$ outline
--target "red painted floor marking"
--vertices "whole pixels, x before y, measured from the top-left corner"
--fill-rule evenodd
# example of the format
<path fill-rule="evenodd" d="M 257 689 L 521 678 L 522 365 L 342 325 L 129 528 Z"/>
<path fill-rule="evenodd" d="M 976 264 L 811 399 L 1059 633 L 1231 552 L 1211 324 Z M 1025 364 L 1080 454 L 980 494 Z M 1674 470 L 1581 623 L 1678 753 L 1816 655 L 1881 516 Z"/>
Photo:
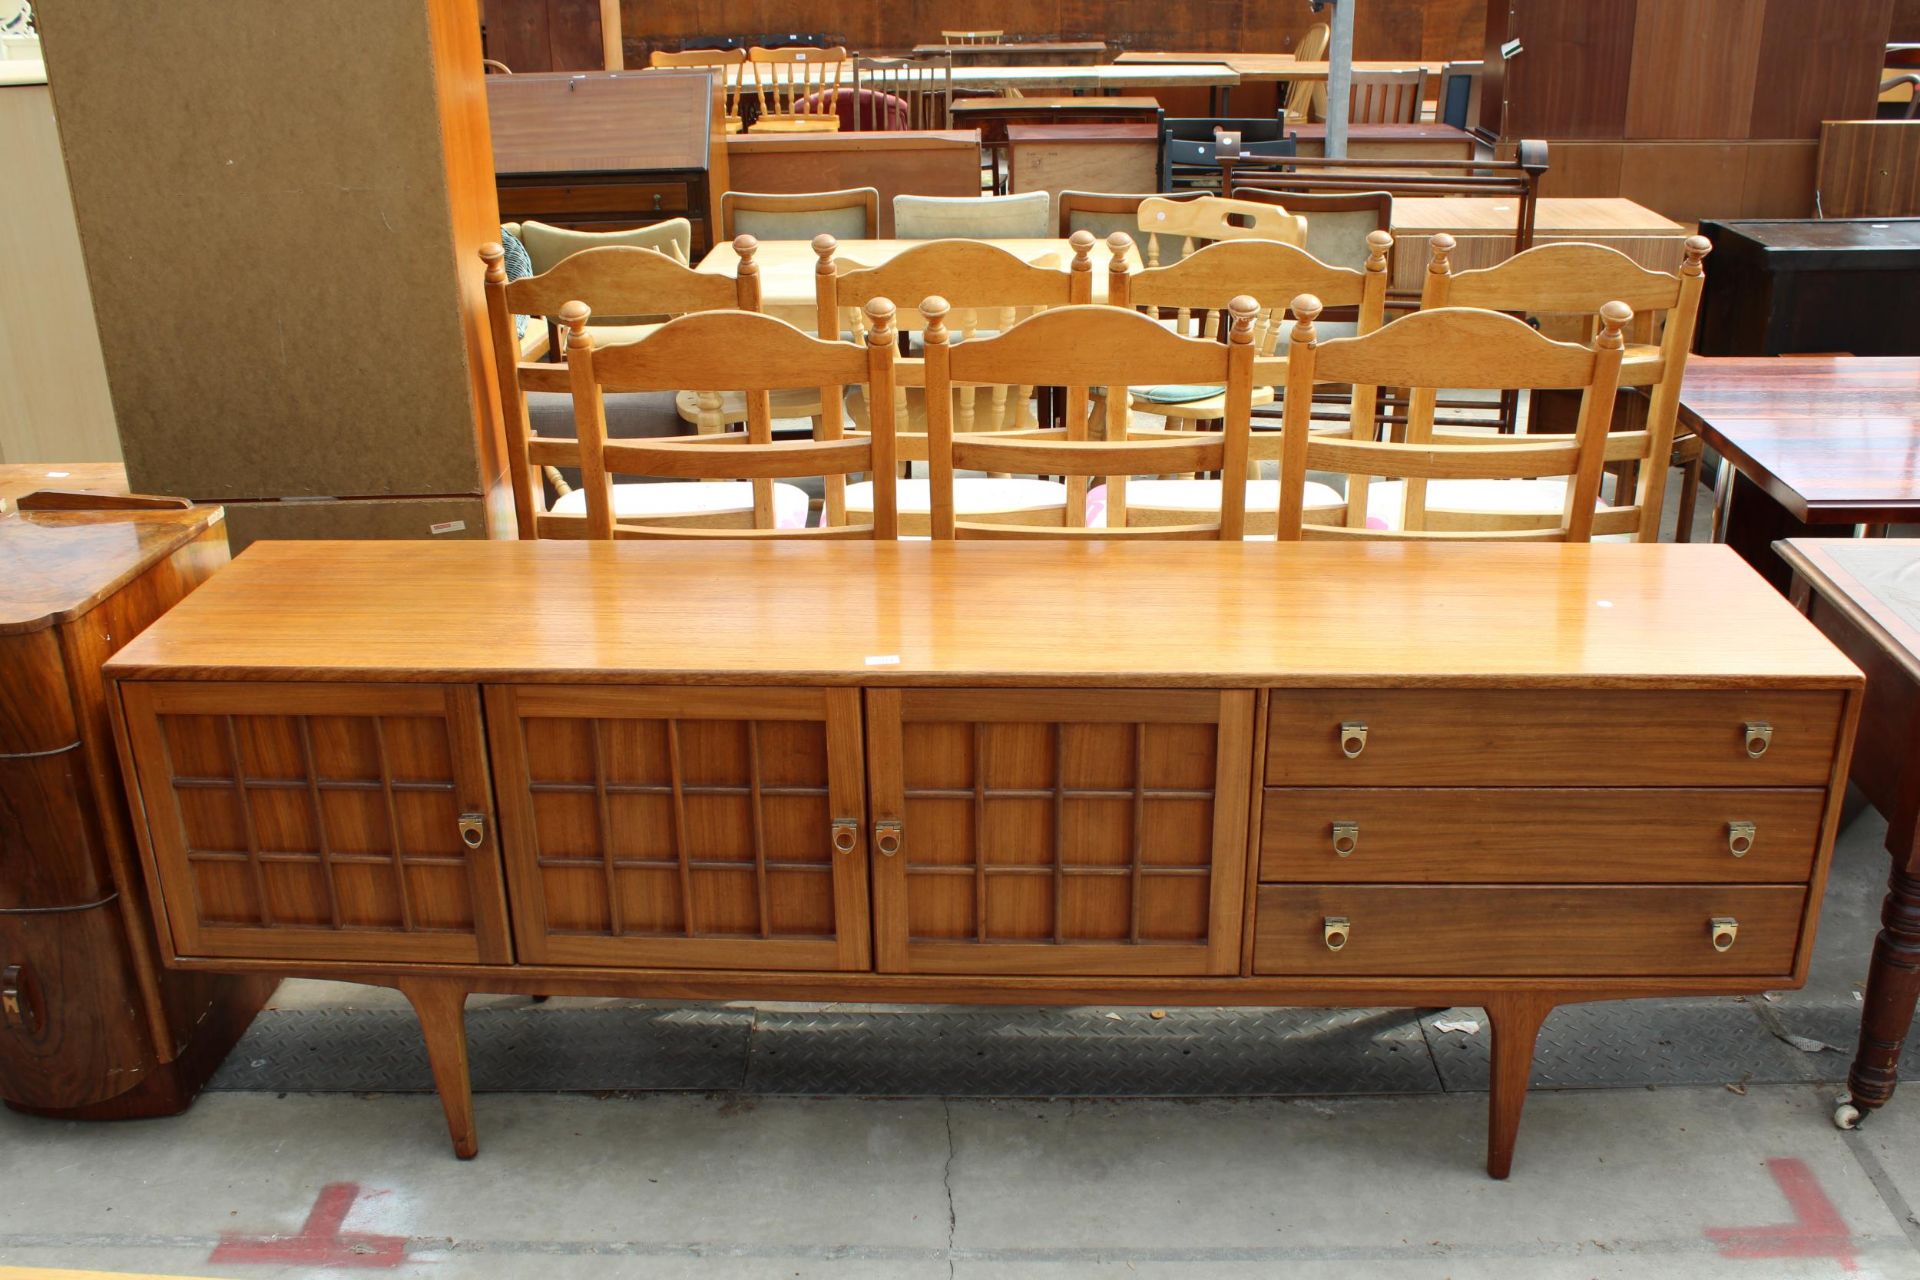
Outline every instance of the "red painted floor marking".
<path fill-rule="evenodd" d="M 397 1267 L 406 1259 L 406 1237 L 344 1232 L 340 1228 L 362 1191 L 358 1183 L 338 1182 L 324 1186 L 298 1235 L 249 1236 L 226 1232 L 208 1261 L 215 1264 L 293 1264 L 322 1267 L 387 1269 Z"/>
<path fill-rule="evenodd" d="M 1796 1218 L 1792 1222 L 1769 1226 L 1710 1228 L 1704 1234 L 1717 1243 L 1722 1257 L 1738 1259 L 1755 1259 L 1833 1257 L 1850 1273 L 1856 1269 L 1850 1229 L 1805 1162 L 1796 1158 L 1771 1158 L 1767 1166 Z"/>

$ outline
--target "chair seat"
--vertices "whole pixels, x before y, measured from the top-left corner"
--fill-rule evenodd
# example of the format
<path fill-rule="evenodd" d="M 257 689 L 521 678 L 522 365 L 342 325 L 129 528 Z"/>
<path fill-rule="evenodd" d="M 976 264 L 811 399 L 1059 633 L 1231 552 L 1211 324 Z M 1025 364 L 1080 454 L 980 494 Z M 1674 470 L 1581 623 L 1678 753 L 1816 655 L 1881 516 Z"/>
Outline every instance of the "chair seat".
<path fill-rule="evenodd" d="M 747 481 L 663 481 L 659 482 L 615 484 L 611 489 L 615 519 L 653 520 L 751 513 L 753 508 L 753 485 Z M 796 485 L 780 482 L 773 484 L 775 528 L 790 529 L 806 527 L 810 508 L 809 496 Z M 584 516 L 587 511 L 586 492 L 577 488 L 558 498 L 551 507 L 552 514 Z"/>
<path fill-rule="evenodd" d="M 770 394 L 770 416 L 775 419 L 810 419 L 822 414 L 819 392 L 805 389 L 781 389 Z M 748 417 L 745 392 L 731 391 L 721 393 L 719 420 L 723 427 L 745 423 Z M 680 391 L 675 398 L 676 409 L 684 421 L 698 426 L 700 419 L 700 392 Z"/>
<path fill-rule="evenodd" d="M 1564 508 L 1567 480 L 1558 477 L 1507 480 L 1436 480 L 1428 482 L 1426 504 L 1428 511 L 1488 512 L 1507 515 L 1558 516 Z M 1368 523 L 1373 527 L 1395 530 L 1402 528 L 1403 480 L 1380 480 L 1368 484 Z M 1592 541 L 1634 542 L 1631 534 L 1597 535 Z M 1596 509 L 1605 505 L 1604 498 L 1596 502 Z"/>
<path fill-rule="evenodd" d="M 959 476 L 954 480 L 954 500 L 956 516 L 962 518 L 992 515 L 1011 512 L 1029 512 L 1065 509 L 1066 487 L 1058 481 L 1019 477 L 1001 478 Z M 930 515 L 930 481 L 926 479 L 904 479 L 896 482 L 896 503 L 900 514 Z M 873 505 L 873 485 L 868 480 L 847 485 L 846 504 L 850 513 L 871 513 Z"/>
<path fill-rule="evenodd" d="M 1221 503 L 1221 480 L 1202 478 L 1176 478 L 1172 479 L 1131 479 L 1126 486 L 1127 504 L 1130 513 L 1147 511 L 1217 513 Z M 1246 507 L 1248 512 L 1277 513 L 1281 482 L 1276 479 L 1253 479 L 1246 482 Z M 1308 512 L 1326 508 L 1340 508 L 1345 501 L 1337 491 L 1321 482 L 1307 482 L 1303 496 Z M 1106 487 L 1103 483 L 1089 493 L 1088 522 L 1090 526 L 1105 527 Z"/>

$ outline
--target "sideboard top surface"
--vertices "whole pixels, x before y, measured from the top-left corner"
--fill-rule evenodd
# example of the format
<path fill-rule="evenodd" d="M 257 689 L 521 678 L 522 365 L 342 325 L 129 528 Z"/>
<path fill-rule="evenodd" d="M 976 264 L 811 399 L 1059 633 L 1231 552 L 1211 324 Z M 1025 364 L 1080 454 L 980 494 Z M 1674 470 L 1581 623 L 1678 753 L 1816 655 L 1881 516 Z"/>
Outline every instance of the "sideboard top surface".
<path fill-rule="evenodd" d="M 120 678 L 475 680 L 867 685 L 1397 685 L 1794 684 L 1843 688 L 1860 682 L 1858 670 L 1728 548 L 1714 545 L 1477 545 L 1298 543 L 419 542 L 260 542 L 119 653 L 107 670 Z"/>
<path fill-rule="evenodd" d="M 172 553 L 224 518 L 224 510 L 216 505 L 177 510 L 70 510 L 15 512 L 0 517 L 0 634 L 40 630 L 84 615 L 158 559 Z"/>

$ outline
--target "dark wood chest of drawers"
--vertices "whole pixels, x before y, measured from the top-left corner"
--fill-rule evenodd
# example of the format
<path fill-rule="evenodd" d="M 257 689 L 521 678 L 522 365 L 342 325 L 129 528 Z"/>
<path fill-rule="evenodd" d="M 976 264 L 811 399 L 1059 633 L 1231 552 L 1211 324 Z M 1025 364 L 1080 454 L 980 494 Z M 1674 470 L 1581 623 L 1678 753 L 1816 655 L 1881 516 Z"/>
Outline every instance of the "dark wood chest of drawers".
<path fill-rule="evenodd" d="M 1920 218 L 1702 221 L 1701 230 L 1714 244 L 1697 345 L 1702 355 L 1755 356 L 1800 353 L 1844 353 L 1859 356 L 1920 355 L 1920 242 Z"/>

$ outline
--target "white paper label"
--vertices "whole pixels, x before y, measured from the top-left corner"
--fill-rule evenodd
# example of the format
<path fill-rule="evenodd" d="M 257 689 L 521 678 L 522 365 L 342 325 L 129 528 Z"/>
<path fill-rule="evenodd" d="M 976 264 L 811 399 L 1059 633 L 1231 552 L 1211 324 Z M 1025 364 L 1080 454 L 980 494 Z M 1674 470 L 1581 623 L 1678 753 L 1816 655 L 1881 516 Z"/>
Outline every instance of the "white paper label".
<path fill-rule="evenodd" d="M 429 525 L 430 533 L 437 536 L 442 534 L 457 533 L 465 530 L 466 526 L 463 520 L 446 521 Z"/>
<path fill-rule="evenodd" d="M 870 655 L 865 658 L 865 665 L 870 666 L 897 665 L 902 661 L 898 655 Z"/>

